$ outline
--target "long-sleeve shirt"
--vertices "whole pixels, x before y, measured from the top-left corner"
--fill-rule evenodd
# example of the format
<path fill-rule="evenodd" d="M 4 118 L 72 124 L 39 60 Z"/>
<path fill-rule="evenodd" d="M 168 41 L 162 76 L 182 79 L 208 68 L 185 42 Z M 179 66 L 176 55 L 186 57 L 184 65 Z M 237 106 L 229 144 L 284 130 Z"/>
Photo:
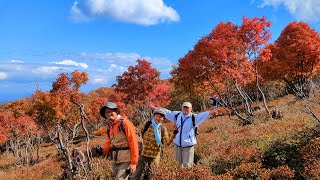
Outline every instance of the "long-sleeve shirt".
<path fill-rule="evenodd" d="M 153 125 L 151 124 L 143 136 L 143 149 L 141 155 L 148 157 L 155 158 L 159 155 L 161 151 L 161 147 L 159 147 L 156 143 L 156 142 Z M 161 127 L 159 127 L 158 131 L 160 132 L 163 145 L 168 145 L 173 141 L 170 141 L 169 136 L 169 134 L 167 128 L 164 126 L 163 125 L 164 130 L 164 134 L 161 134 Z M 140 132 L 143 132 L 147 122 L 145 122 L 142 126 L 140 130 Z"/>
<path fill-rule="evenodd" d="M 109 153 L 114 148 L 130 148 L 127 150 L 120 150 L 117 154 L 117 161 L 114 162 L 116 163 L 129 162 L 133 165 L 137 164 L 138 160 L 139 153 L 138 144 L 138 139 L 137 139 L 135 127 L 132 122 L 127 119 L 125 118 L 127 117 L 122 117 L 118 116 L 118 118 L 112 122 L 109 123 L 110 130 L 109 135 L 107 133 L 106 138 L 106 145 L 102 147 L 105 155 Z M 125 135 L 122 131 L 120 131 L 118 127 L 119 127 L 121 120 L 124 120 L 123 123 L 125 131 Z M 116 152 L 114 150 L 113 154 L 114 156 Z"/>
<path fill-rule="evenodd" d="M 99 136 L 105 135 L 107 130 L 106 126 L 104 126 L 102 127 L 97 130 L 93 132 L 94 135 Z"/>
<path fill-rule="evenodd" d="M 171 121 L 175 123 L 178 128 L 179 131 L 176 136 L 174 140 L 174 142 L 177 146 L 184 147 L 192 146 L 196 144 L 197 142 L 195 134 L 195 129 L 193 125 L 192 118 L 192 113 L 188 114 L 189 115 L 184 116 L 182 112 L 178 111 L 171 111 L 165 108 L 166 112 L 166 118 Z M 197 127 L 206 120 L 210 117 L 209 112 L 202 112 L 198 114 L 194 114 L 195 120 L 195 127 Z M 176 120 L 175 121 L 175 116 L 179 113 Z"/>

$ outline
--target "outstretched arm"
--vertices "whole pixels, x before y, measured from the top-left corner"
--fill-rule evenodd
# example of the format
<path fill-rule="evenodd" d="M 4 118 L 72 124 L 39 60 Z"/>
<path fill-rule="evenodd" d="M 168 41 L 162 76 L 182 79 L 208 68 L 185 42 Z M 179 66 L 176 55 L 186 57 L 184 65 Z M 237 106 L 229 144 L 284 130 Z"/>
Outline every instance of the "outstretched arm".
<path fill-rule="evenodd" d="M 211 116 L 216 116 L 217 114 L 217 109 L 210 109 L 209 114 Z"/>
<path fill-rule="evenodd" d="M 195 118 L 196 126 L 200 125 L 202 123 L 208 119 L 211 117 L 209 116 L 215 116 L 217 113 L 218 112 L 214 109 L 210 109 L 210 111 L 204 112 L 198 113 L 200 114 L 195 114 Z"/>
<path fill-rule="evenodd" d="M 171 120 L 169 121 L 174 122 L 175 120 L 175 115 L 179 113 L 181 111 L 171 111 L 165 108 L 163 108 L 166 112 L 166 119 Z M 153 110 L 154 110 L 159 107 L 155 107 L 153 104 L 149 103 L 148 106 Z"/>

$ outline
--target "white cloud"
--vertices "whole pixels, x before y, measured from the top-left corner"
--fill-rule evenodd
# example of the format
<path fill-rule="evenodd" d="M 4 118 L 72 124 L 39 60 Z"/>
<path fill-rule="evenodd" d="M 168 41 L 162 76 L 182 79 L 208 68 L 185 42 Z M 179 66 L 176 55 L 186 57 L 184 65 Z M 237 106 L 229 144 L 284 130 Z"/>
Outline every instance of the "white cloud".
<path fill-rule="evenodd" d="M 78 63 L 74 61 L 70 60 L 62 60 L 64 61 L 57 62 L 53 62 L 51 63 L 62 65 L 68 65 L 72 66 L 81 67 L 85 69 L 89 67 L 88 66 L 86 63 Z"/>
<path fill-rule="evenodd" d="M 140 59 L 144 59 L 152 63 L 153 66 L 167 66 L 171 67 L 173 65 L 171 61 L 169 59 L 165 58 L 155 58 L 147 56 L 141 56 L 140 54 L 136 53 L 96 53 L 92 54 L 84 52 L 83 52 L 78 56 L 73 57 L 77 59 L 95 60 L 99 60 L 106 61 L 110 63 L 116 64 L 124 66 L 128 66 L 136 64 L 136 60 Z"/>
<path fill-rule="evenodd" d="M 12 60 L 9 62 L 16 63 L 25 63 L 23 61 L 17 60 Z"/>
<path fill-rule="evenodd" d="M 84 52 L 80 53 L 80 58 L 83 59 L 98 60 L 115 61 L 136 61 L 136 60 L 141 58 L 141 56 L 139 54 L 135 53 L 96 53 L 92 54 Z"/>
<path fill-rule="evenodd" d="M 97 77 L 92 80 L 93 84 L 105 84 L 107 81 L 107 79 L 101 77 Z"/>
<path fill-rule="evenodd" d="M 127 68 L 125 67 L 114 64 L 111 64 L 107 70 L 109 72 L 113 72 L 124 73 L 122 72 L 126 71 Z"/>
<path fill-rule="evenodd" d="M 98 17 L 104 17 L 111 18 L 118 21 L 133 23 L 143 25 L 152 25 L 169 22 L 176 22 L 180 20 L 178 13 L 173 8 L 168 6 L 164 4 L 163 0 L 82 0 L 79 4 L 76 0 L 70 10 L 72 19 L 76 21 L 87 21 L 91 18 Z"/>
<path fill-rule="evenodd" d="M 7 78 L 7 74 L 4 72 L 0 72 L 0 80 L 6 79 Z"/>
<path fill-rule="evenodd" d="M 306 21 L 310 21 L 315 22 L 320 21 L 320 1 L 318 0 L 262 0 L 262 2 L 261 7 L 270 6 L 277 8 L 282 5 L 294 16 L 299 20 Z"/>
<path fill-rule="evenodd" d="M 43 67 L 39 67 L 32 70 L 32 73 L 40 75 L 44 75 L 48 76 L 49 75 L 58 74 L 61 69 L 60 67 L 56 67 L 42 66 Z"/>
<path fill-rule="evenodd" d="M 70 10 L 70 17 L 73 21 L 78 22 L 87 22 L 91 20 L 91 18 L 89 17 L 83 12 L 82 11 L 78 6 L 78 2 L 76 1 L 75 1 Z"/>

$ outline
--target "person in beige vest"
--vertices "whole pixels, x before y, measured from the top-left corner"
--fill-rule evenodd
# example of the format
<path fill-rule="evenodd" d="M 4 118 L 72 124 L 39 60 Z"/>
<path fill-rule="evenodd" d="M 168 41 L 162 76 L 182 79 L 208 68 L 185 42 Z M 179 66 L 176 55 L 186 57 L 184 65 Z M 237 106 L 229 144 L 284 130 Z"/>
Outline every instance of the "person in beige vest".
<path fill-rule="evenodd" d="M 113 162 L 113 175 L 112 173 L 113 178 L 117 180 L 128 179 L 129 175 L 134 173 L 136 170 L 136 166 L 138 162 L 139 151 L 138 148 L 138 140 L 136 134 L 135 127 L 132 122 L 128 120 L 125 116 L 121 116 L 119 113 L 118 108 L 116 104 L 111 102 L 107 102 L 105 106 L 100 109 L 100 115 L 108 120 L 107 132 L 106 139 L 106 144 L 101 148 L 97 147 L 97 151 L 106 155 L 112 152 Z"/>

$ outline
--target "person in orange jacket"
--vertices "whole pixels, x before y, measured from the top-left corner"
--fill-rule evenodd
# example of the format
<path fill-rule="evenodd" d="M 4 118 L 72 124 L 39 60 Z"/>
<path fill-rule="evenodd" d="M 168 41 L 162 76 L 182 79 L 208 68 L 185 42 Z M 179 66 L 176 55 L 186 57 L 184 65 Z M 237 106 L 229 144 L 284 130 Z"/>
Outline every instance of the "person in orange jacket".
<path fill-rule="evenodd" d="M 133 174 L 136 170 L 136 166 L 138 162 L 139 153 L 138 144 L 138 140 L 136 134 L 135 127 L 132 122 L 128 120 L 125 116 L 121 116 L 118 108 L 116 104 L 112 102 L 107 102 L 100 110 L 100 115 L 104 118 L 108 120 L 106 141 L 106 145 L 101 147 L 99 145 L 96 149 L 97 152 L 106 155 L 112 152 L 113 162 L 113 171 L 112 175 L 114 179 L 118 180 L 123 179 L 128 179 L 129 174 Z"/>

